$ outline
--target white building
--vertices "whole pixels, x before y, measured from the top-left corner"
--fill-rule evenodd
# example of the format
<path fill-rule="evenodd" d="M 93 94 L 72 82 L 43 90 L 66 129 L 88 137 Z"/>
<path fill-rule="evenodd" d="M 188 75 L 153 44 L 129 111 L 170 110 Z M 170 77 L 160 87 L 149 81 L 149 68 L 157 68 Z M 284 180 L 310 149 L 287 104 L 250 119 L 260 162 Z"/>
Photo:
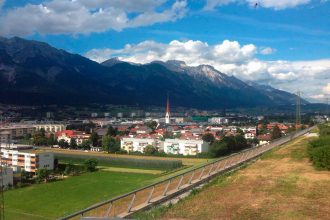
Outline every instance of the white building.
<path fill-rule="evenodd" d="M 241 127 L 240 129 L 245 133 L 251 132 L 249 133 L 255 133 L 256 135 L 257 128 L 255 127 Z"/>
<path fill-rule="evenodd" d="M 252 139 L 256 138 L 256 134 L 252 132 L 248 132 L 244 134 L 245 139 Z"/>
<path fill-rule="evenodd" d="M 164 143 L 163 144 L 164 152 L 168 154 L 174 154 L 191 155 L 195 155 L 199 153 L 208 152 L 209 145 L 208 143 L 203 141 L 204 140 L 192 140 L 172 139 L 165 139 Z"/>
<path fill-rule="evenodd" d="M 28 172 L 32 172 L 35 173 L 38 169 L 42 169 L 53 170 L 54 168 L 54 153 L 35 151 L 33 150 L 24 152 L 15 150 L 1 149 L 2 165 L 6 166 L 11 167 L 14 169 L 23 169 Z"/>
<path fill-rule="evenodd" d="M 9 186 L 13 186 L 13 169 L 9 167 L 3 166 L 0 169 L 0 188 L 2 185 L 5 189 L 9 187 Z"/>
<path fill-rule="evenodd" d="M 38 131 L 42 129 L 44 129 L 46 133 L 47 132 L 53 133 L 62 131 L 66 129 L 66 125 L 64 124 L 37 124 L 33 126 L 36 128 L 37 132 Z"/>
<path fill-rule="evenodd" d="M 208 119 L 208 123 L 213 124 L 227 124 L 229 123 L 229 119 L 224 117 L 213 117 Z"/>
<path fill-rule="evenodd" d="M 130 138 L 126 137 L 121 139 L 121 149 L 125 150 L 128 152 L 144 152 L 144 148 L 149 145 L 151 145 L 157 147 L 158 147 L 158 145 L 156 139 L 148 138 Z"/>

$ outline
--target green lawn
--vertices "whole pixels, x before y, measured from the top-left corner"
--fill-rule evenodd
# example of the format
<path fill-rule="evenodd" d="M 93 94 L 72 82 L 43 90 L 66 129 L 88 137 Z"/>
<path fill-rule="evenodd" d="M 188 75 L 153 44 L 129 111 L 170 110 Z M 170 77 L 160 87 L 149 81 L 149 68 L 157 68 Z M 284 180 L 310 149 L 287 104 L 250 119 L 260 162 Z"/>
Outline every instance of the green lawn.
<path fill-rule="evenodd" d="M 100 172 L 87 173 L 80 176 L 72 177 L 65 180 L 44 184 L 38 184 L 33 186 L 11 190 L 5 192 L 5 213 L 6 219 L 55 219 L 72 213 L 97 203 L 132 190 L 150 183 L 157 175 L 148 174 L 126 173 L 103 171 L 98 171 Z"/>

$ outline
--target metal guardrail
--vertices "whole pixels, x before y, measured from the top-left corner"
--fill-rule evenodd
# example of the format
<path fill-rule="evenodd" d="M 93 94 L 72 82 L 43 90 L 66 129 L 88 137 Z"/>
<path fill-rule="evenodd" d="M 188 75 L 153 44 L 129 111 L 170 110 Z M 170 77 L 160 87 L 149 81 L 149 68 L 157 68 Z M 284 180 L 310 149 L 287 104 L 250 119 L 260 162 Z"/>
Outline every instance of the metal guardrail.
<path fill-rule="evenodd" d="M 77 212 L 62 218 L 62 220 L 73 219 L 108 219 L 117 217 L 122 218 L 127 217 L 136 211 L 145 209 L 151 206 L 165 201 L 207 181 L 217 175 L 232 169 L 259 156 L 264 153 L 293 139 L 307 133 L 316 126 L 290 134 L 284 137 L 275 140 L 268 144 L 253 148 L 247 149 L 211 162 L 202 166 L 188 171 L 136 190 L 103 202 L 94 205 L 86 209 Z"/>

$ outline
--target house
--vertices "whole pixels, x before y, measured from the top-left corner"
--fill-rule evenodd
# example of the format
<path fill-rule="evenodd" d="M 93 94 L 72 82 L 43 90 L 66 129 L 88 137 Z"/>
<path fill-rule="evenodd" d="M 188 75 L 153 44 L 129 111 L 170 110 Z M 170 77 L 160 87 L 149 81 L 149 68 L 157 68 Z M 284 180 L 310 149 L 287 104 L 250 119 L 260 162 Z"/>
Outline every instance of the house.
<path fill-rule="evenodd" d="M 264 145 L 270 143 L 271 139 L 271 134 L 263 134 L 258 136 L 257 137 L 258 141 L 259 139 L 259 145 Z"/>
<path fill-rule="evenodd" d="M 248 132 L 244 134 L 245 139 L 254 139 L 256 136 L 256 134 L 252 132 Z"/>
<path fill-rule="evenodd" d="M 33 150 L 21 151 L 15 150 L 1 149 L 1 156 L 2 158 L 1 165 L 11 167 L 15 170 L 23 169 L 24 170 L 28 172 L 36 173 L 38 169 L 42 169 L 53 170 L 54 168 L 54 155 L 53 153 L 37 151 Z"/>
<path fill-rule="evenodd" d="M 150 134 L 152 131 L 152 129 L 146 126 L 140 126 L 142 127 L 138 127 L 136 130 L 136 133 L 139 134 Z"/>
<path fill-rule="evenodd" d="M 63 131 L 57 132 L 56 135 L 58 141 L 63 140 L 68 143 L 70 143 L 71 139 L 75 139 L 75 140 L 77 144 L 78 145 L 82 144 L 83 141 L 85 141 L 89 140 L 90 136 L 91 135 L 84 132 L 72 130 L 65 130 Z"/>
<path fill-rule="evenodd" d="M 174 154 L 191 155 L 195 155 L 199 153 L 208 152 L 209 145 L 208 143 L 203 141 L 204 140 L 192 140 L 174 139 L 166 139 L 163 143 L 164 152 L 168 154 Z"/>

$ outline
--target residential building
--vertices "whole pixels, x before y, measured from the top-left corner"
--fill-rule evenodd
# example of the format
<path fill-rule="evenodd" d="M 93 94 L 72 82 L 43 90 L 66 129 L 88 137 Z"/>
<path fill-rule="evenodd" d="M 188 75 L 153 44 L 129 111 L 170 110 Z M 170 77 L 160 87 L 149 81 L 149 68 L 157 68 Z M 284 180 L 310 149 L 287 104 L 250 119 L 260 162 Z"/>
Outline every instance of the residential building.
<path fill-rule="evenodd" d="M 121 139 L 121 149 L 125 150 L 128 152 L 144 152 L 144 148 L 149 145 L 151 145 L 157 147 L 158 147 L 158 143 L 157 143 L 156 139 L 152 138 L 133 138 L 125 137 Z"/>
<path fill-rule="evenodd" d="M 68 143 L 70 143 L 71 139 L 75 139 L 75 140 L 77 144 L 78 145 L 82 144 L 83 141 L 85 141 L 89 140 L 90 136 L 91 135 L 84 132 L 72 130 L 63 130 L 65 131 L 57 132 L 56 135 L 58 141 L 63 140 Z"/>
<path fill-rule="evenodd" d="M 0 188 L 1 186 L 6 189 L 7 188 L 11 186 L 13 186 L 13 169 L 11 167 L 3 166 L 0 169 Z"/>
<path fill-rule="evenodd" d="M 248 132 L 244 134 L 245 139 L 254 139 L 256 136 L 256 134 L 252 132 Z"/>
<path fill-rule="evenodd" d="M 224 117 L 213 117 L 208 119 L 208 123 L 213 124 L 227 124 L 229 123 L 229 119 Z"/>
<path fill-rule="evenodd" d="M 9 137 L 10 139 L 14 139 L 18 137 L 22 137 L 28 134 L 33 134 L 36 132 L 36 128 L 32 125 L 18 124 L 10 124 L 12 125 L 2 126 L 0 127 L 1 139 L 2 140 L 3 140 Z"/>
<path fill-rule="evenodd" d="M 50 133 L 54 133 L 62 131 L 66 129 L 66 125 L 64 124 L 56 124 L 51 123 L 47 124 L 37 124 L 33 125 L 36 129 L 38 131 L 42 129 L 46 130 L 44 131 Z"/>
<path fill-rule="evenodd" d="M 15 150 L 1 149 L 2 165 L 14 168 L 14 170 L 20 169 L 24 169 L 25 171 L 35 173 L 39 169 L 44 169 L 53 170 L 54 168 L 54 155 L 53 153 L 37 151 L 33 150 L 29 151 L 19 151 Z"/>
<path fill-rule="evenodd" d="M 203 141 L 204 140 L 192 140 L 174 139 L 166 139 L 163 143 L 164 152 L 170 154 L 174 154 L 191 155 L 195 155 L 199 153 L 208 152 L 209 145 L 208 143 Z"/>

